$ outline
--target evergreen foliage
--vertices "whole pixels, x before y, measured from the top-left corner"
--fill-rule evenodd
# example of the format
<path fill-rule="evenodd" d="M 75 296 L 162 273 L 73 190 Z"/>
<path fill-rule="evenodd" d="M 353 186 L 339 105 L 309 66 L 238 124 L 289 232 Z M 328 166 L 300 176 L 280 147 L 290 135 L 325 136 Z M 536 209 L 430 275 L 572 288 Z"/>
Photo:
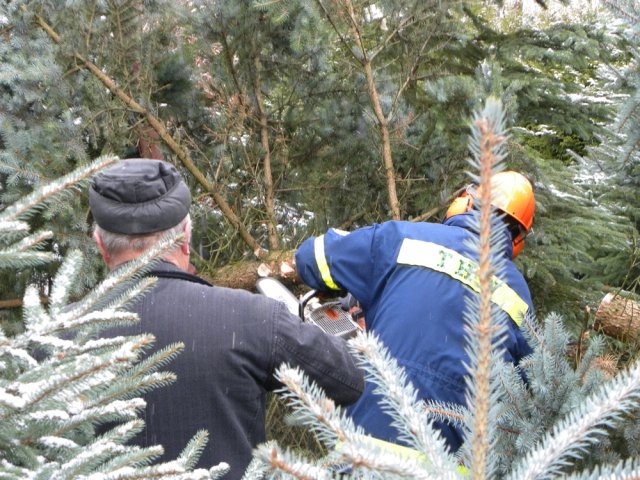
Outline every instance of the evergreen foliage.
<path fill-rule="evenodd" d="M 638 178 L 637 3 L 631 0 L 604 0 L 621 22 L 601 11 L 575 12 L 571 20 L 537 22 L 508 9 L 507 2 L 386 0 L 378 3 L 351 0 L 364 47 L 359 54 L 340 8 L 345 2 L 264 1 L 70 0 L 63 3 L 17 0 L 0 3 L 0 199 L 3 210 L 42 186 L 106 153 L 137 154 L 140 140 L 157 141 L 146 117 L 119 98 L 84 67 L 88 59 L 126 94 L 159 119 L 261 245 L 268 246 L 268 224 L 275 220 L 282 247 L 294 247 L 300 239 L 331 226 L 353 227 L 389 218 L 379 131 L 363 71 L 362 52 L 370 56 L 374 81 L 391 130 L 391 146 L 402 212 L 408 219 L 436 209 L 428 220 L 436 220 L 449 196 L 466 182 L 468 116 L 490 95 L 502 96 L 511 136 L 504 143 L 505 165 L 529 174 L 535 180 L 538 203 L 534 233 L 518 261 L 529 282 L 538 313 L 546 318 L 544 330 L 530 329 L 537 353 L 523 367 L 532 386 L 525 393 L 519 373 L 493 366 L 491 375 L 509 398 L 527 397 L 526 405 L 507 402 L 489 408 L 490 416 L 500 417 L 491 433 L 505 461 L 486 464 L 498 477 L 526 469 L 514 461 L 532 451 L 534 441 L 554 442 L 546 434 L 588 394 L 599 400 L 593 357 L 601 346 L 598 339 L 574 371 L 563 355 L 567 334 L 559 323 L 577 327 L 586 306 L 596 305 L 604 288 L 638 290 L 640 276 Z M 29 210 L 29 223 L 38 233 L 30 234 L 25 223 L 6 223 L 0 232 L 2 299 L 22 299 L 29 284 L 29 318 L 53 317 L 86 286 L 95 284 L 102 266 L 97 255 L 86 255 L 82 274 L 65 289 L 52 279 L 71 278 L 48 260 L 69 257 L 64 268 L 73 273 L 74 249 L 92 253 L 87 204 L 70 188 L 45 209 Z M 194 251 L 201 272 L 251 254 L 233 222 L 228 222 L 210 192 L 187 169 L 183 170 L 194 194 Z M 574 467 L 589 469 L 601 461 L 603 465 L 582 478 L 612 477 L 638 468 L 637 463 L 621 459 L 636 456 L 637 428 L 631 420 L 597 445 L 591 445 Z M 453 460 L 438 451 L 436 440 L 425 430 L 414 443 L 454 477 Z M 89 439 L 87 422 L 68 436 L 79 446 L 46 450 L 69 460 Z M 141 372 L 156 362 L 137 361 L 137 349 L 128 360 L 133 367 L 117 371 L 133 390 Z M 397 420 L 423 418 L 422 406 L 414 414 L 401 397 L 388 403 Z M 365 457 L 390 475 L 398 460 L 376 449 Z M 429 413 L 472 424 L 468 413 L 432 404 Z M 268 207 L 265 157 L 270 156 L 275 210 Z M 348 445 L 352 456 L 373 447 L 356 434 Z M 49 310 L 37 303 L 32 286 L 50 297 Z M 176 152 L 160 144 L 167 159 L 180 165 Z M 43 31 L 41 20 L 56 30 L 57 41 Z M 40 461 L 38 449 L 18 455 Z M 14 359 L 14 370 L 25 373 L 27 364 Z M 4 329 L 6 338 L 18 330 L 16 322 Z M 622 107 L 612 127 L 608 126 L 619 103 Z M 111 393 L 128 397 L 128 386 Z M 128 299 L 129 286 L 116 295 Z"/>
<path fill-rule="evenodd" d="M 576 176 L 584 173 L 569 151 L 581 153 L 597 142 L 614 115 L 613 88 L 604 72 L 608 65 L 624 64 L 628 58 L 619 29 L 614 23 L 602 23 L 604 16 L 586 15 L 577 22 L 560 21 L 543 23 L 509 22 L 503 12 L 490 2 L 448 2 L 443 10 L 430 3 L 398 0 L 369 8 L 369 3 L 356 1 L 337 4 L 314 2 L 315 8 L 304 9 L 295 2 L 256 2 L 277 20 L 287 8 L 292 39 L 326 38 L 328 46 L 319 61 L 332 60 L 349 79 L 356 94 L 349 103 L 359 106 L 364 124 L 341 141 L 334 134 L 322 153 L 341 159 L 338 147 L 358 152 L 358 161 L 329 171 L 332 177 L 341 176 L 340 185 L 349 185 L 349 192 L 332 191 L 335 202 L 329 204 L 322 195 L 304 201 L 317 216 L 312 228 L 319 233 L 329 226 L 360 226 L 388 218 L 380 165 L 380 142 L 375 126 L 375 117 L 366 100 L 366 86 L 346 16 L 339 13 L 348 4 L 352 4 L 367 54 L 371 56 L 373 75 L 391 128 L 394 165 L 402 209 L 410 219 L 440 206 L 439 214 L 427 220 L 439 219 L 451 194 L 463 185 L 467 154 L 464 138 L 467 117 L 489 94 L 503 97 L 512 137 L 506 146 L 508 167 L 528 174 L 535 181 L 538 204 L 534 236 L 528 240 L 527 253 L 517 259 L 530 284 L 537 310 L 544 313 L 559 311 L 577 328 L 584 306 L 598 304 L 602 284 L 596 262 L 600 255 L 619 257 L 629 228 L 624 219 L 588 197 L 581 182 L 576 185 Z M 301 173 L 290 179 L 297 181 L 326 168 L 314 151 L 312 162 L 290 164 Z M 314 38 L 305 28 L 306 17 L 315 34 Z M 410 22 L 401 12 L 415 12 Z M 361 139 L 368 145 L 364 149 L 358 145 Z"/>
<path fill-rule="evenodd" d="M 39 479 L 95 478 L 107 479 L 150 478 L 196 479 L 217 478 L 228 469 L 222 464 L 209 470 L 192 470 L 207 439 L 207 432 L 199 432 L 175 461 L 155 465 L 151 462 L 162 453 L 162 446 L 140 448 L 125 443 L 145 427 L 139 415 L 146 405 L 139 395 L 149 389 L 160 387 L 174 380 L 174 375 L 160 369 L 183 348 L 179 343 L 142 358 L 155 340 L 148 334 L 126 337 L 100 338 L 98 334 L 115 325 L 137 321 L 137 316 L 124 308 L 152 285 L 153 279 L 136 280 L 150 265 L 155 257 L 175 246 L 175 238 L 167 238 L 138 260 L 110 275 L 80 301 L 69 304 L 72 286 L 81 274 L 82 254 L 75 250 L 65 258 L 54 279 L 48 308 L 43 305 L 34 285 L 27 285 L 23 311 L 24 332 L 9 337 L 0 329 L 0 479 L 34 478 Z M 51 253 L 39 251 L 38 246 L 51 232 L 30 234 L 27 218 L 117 158 L 106 156 L 48 185 L 38 187 L 30 195 L 7 207 L 0 215 L 0 266 L 4 269 L 16 269 L 55 260 Z M 106 426 L 103 434 L 96 436 L 95 427 Z"/>
<path fill-rule="evenodd" d="M 611 284 L 623 282 L 627 241 L 636 241 L 622 220 L 597 209 L 588 197 L 593 184 L 574 186 L 575 172 L 584 173 L 567 148 L 581 154 L 597 143 L 613 113 L 611 78 L 601 76 L 605 66 L 624 66 L 632 55 L 633 39 L 619 35 L 618 25 L 599 12 L 560 21 L 525 19 L 506 2 L 389 0 L 371 6 L 370 2 L 283 1 L 187 2 L 124 0 L 105 2 L 74 0 L 61 8 L 56 3 L 21 0 L 0 4 L 2 44 L 2 101 L 10 107 L 3 115 L 0 167 L 8 176 L 3 194 L 8 202 L 33 187 L 34 182 L 52 178 L 106 152 L 137 154 L 140 143 L 157 141 L 166 158 L 180 165 L 184 159 L 161 142 L 146 115 L 109 89 L 86 66 L 87 59 L 126 95 L 159 121 L 194 164 L 183 172 L 197 199 L 193 212 L 195 262 L 201 272 L 212 272 L 223 263 L 248 257 L 256 247 L 247 248 L 239 224 L 265 249 L 292 248 L 303 238 L 332 226 L 355 227 L 389 219 L 388 170 L 382 165 L 382 122 L 387 124 L 400 212 L 409 219 L 431 211 L 430 221 L 437 221 L 452 194 L 465 182 L 467 117 L 490 94 L 504 98 L 512 138 L 506 146 L 508 167 L 528 173 L 537 183 L 538 208 L 535 236 L 528 240 L 527 254 L 518 259 L 529 281 L 538 312 L 560 311 L 575 324 L 584 306 L 593 304 L 602 285 L 592 266 L 599 261 L 615 274 Z M 86 206 L 76 199 L 56 205 L 55 228 L 60 248 L 89 248 Z M 86 284 L 95 283 L 100 266 L 95 262 L 87 268 Z M 223 212 L 218 199 L 225 200 L 238 221 Z M 381 113 L 375 110 L 370 85 L 375 85 Z M 44 294 L 52 272 L 41 273 Z M 56 33 L 49 38 L 43 33 L 44 23 Z"/>
<path fill-rule="evenodd" d="M 589 192 L 597 202 L 609 204 L 616 214 L 626 218 L 630 221 L 630 226 L 624 231 L 625 237 L 619 243 L 625 247 L 614 252 L 610 247 L 599 252 L 597 263 L 602 273 L 603 282 L 614 288 L 621 288 L 634 292 L 640 292 L 640 202 L 637 197 L 640 186 L 640 160 L 638 120 L 640 101 L 639 45 L 640 41 L 638 34 L 640 8 L 636 2 L 606 0 L 605 3 L 624 28 L 624 36 L 631 61 L 623 66 L 612 66 L 611 79 L 618 87 L 622 94 L 618 99 L 618 112 L 617 117 L 603 137 L 602 144 L 589 150 L 587 157 L 582 159 L 585 171 L 596 181 L 589 185 Z"/>
<path fill-rule="evenodd" d="M 352 349 L 382 397 L 381 403 L 411 449 L 384 444 L 367 436 L 313 384 L 309 384 L 302 373 L 285 365 L 279 369 L 278 376 L 285 386 L 284 395 L 294 410 L 294 419 L 308 425 L 327 446 L 329 455 L 317 461 L 309 461 L 274 444 L 261 445 L 246 478 L 265 470 L 274 478 L 331 478 L 332 473 L 348 467 L 349 478 L 494 478 L 525 479 L 562 477 L 579 478 L 632 478 L 640 473 L 635 457 L 638 437 L 628 436 L 629 448 L 623 458 L 612 450 L 608 441 L 622 425 L 628 427 L 627 432 L 636 432 L 634 416 L 640 405 L 640 364 L 636 363 L 610 380 L 594 365 L 603 344 L 598 338 L 592 342 L 574 369 L 567 358 L 568 335 L 559 316 L 550 315 L 539 327 L 531 317 L 524 320 L 522 328 L 535 350 L 519 367 L 504 363 L 500 354 L 501 325 L 506 321 L 505 314 L 490 306 L 491 285 L 486 274 L 500 271 L 500 264 L 491 253 L 491 224 L 488 198 L 481 207 L 480 225 L 478 281 L 487 287 L 470 296 L 466 317 L 469 337 L 468 352 L 471 359 L 467 388 L 468 408 L 465 412 L 447 411 L 447 405 L 436 405 L 442 415 L 465 426 L 466 440 L 458 455 L 450 455 L 433 425 L 432 406 L 417 400 L 416 393 L 395 361 L 372 333 L 362 334 L 351 341 Z M 503 117 L 498 105 L 488 102 L 486 110 L 476 119 L 471 142 L 475 168 L 480 170 L 480 179 L 485 186 L 493 168 L 500 169 L 500 147 L 504 140 Z"/>
<path fill-rule="evenodd" d="M 0 130 L 0 205 L 5 208 L 40 185 L 45 185 L 81 165 L 86 165 L 85 143 L 77 120 L 84 114 L 73 104 L 74 92 L 64 80 L 64 67 L 58 63 L 50 39 L 24 22 L 13 23 L 21 5 L 4 2 L 0 7 Z M 33 228 L 50 230 L 55 235 L 55 247 L 58 253 L 67 248 L 87 249 L 87 232 L 86 211 L 79 195 L 71 195 L 75 190 L 71 188 L 46 209 L 32 212 L 31 224 Z M 35 265 L 23 265 L 21 270 L 4 269 L 0 274 L 0 280 L 4 287 L 0 299 L 11 300 L 22 298 L 26 281 L 39 284 L 41 295 L 45 295 L 55 271 L 51 262 Z M 79 290 L 85 285 L 95 282 L 94 269 L 90 268 L 75 288 Z M 2 314 L 3 320 L 16 318 L 5 310 Z M 54 244 L 50 241 L 45 249 L 53 253 Z M 10 330 L 19 329 L 14 321 Z"/>
<path fill-rule="evenodd" d="M 479 71 L 479 81 L 485 92 L 504 97 L 512 138 L 507 146 L 509 167 L 526 173 L 534 180 L 537 206 L 533 235 L 528 239 L 526 251 L 517 261 L 529 283 L 538 313 L 561 312 L 574 329 L 578 327 L 585 307 L 599 304 L 603 282 L 595 261 L 603 249 L 613 256 L 620 252 L 629 228 L 627 222 L 604 204 L 598 202 L 585 191 L 587 181 L 582 162 L 576 162 L 571 151 L 584 153 L 589 145 L 596 143 L 614 114 L 613 89 L 606 74 L 606 66 L 626 62 L 619 30 L 614 23 L 603 21 L 607 15 L 580 17 L 580 23 L 558 21 L 533 27 L 520 18 L 518 22 L 505 26 L 491 9 L 468 9 L 479 31 L 477 48 L 487 60 Z"/>

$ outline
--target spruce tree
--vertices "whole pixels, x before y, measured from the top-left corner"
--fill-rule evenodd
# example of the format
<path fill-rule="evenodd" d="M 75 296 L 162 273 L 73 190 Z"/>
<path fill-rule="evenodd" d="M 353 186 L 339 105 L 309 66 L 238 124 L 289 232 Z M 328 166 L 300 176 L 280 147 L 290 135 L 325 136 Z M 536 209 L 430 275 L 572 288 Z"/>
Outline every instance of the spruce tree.
<path fill-rule="evenodd" d="M 64 81 L 64 67 L 58 63 L 50 41 L 46 36 L 23 23 L 14 23 L 13 9 L 19 10 L 19 5 L 4 2 L 0 7 L 0 119 L 0 204 L 5 208 L 40 185 L 45 185 L 81 165 L 86 165 L 87 157 L 79 123 L 84 114 L 73 105 L 73 92 Z M 55 233 L 55 248 L 60 252 L 75 248 L 87 251 L 86 233 L 87 229 L 86 212 L 80 196 L 66 194 L 47 209 L 33 215 L 31 221 L 34 228 L 45 228 Z M 17 304 L 22 297 L 27 282 L 38 284 L 41 295 L 45 296 L 50 286 L 50 279 L 54 273 L 54 264 L 47 263 L 26 267 L 20 270 L 4 270 L 0 275 L 3 286 L 2 300 Z M 95 268 L 88 268 L 77 290 L 96 281 Z M 16 310 L 2 310 L 2 320 L 15 319 Z M 9 328 L 13 330 L 20 328 L 14 321 Z M 54 244 L 49 242 L 49 251 L 53 250 Z"/>
<path fill-rule="evenodd" d="M 564 18 L 549 22 L 531 17 L 510 24 L 489 1 L 474 5 L 470 4 L 464 9 L 475 28 L 474 41 L 453 52 L 458 69 L 469 74 L 468 57 L 482 59 L 474 69 L 482 99 L 491 94 L 503 97 L 511 136 L 507 149 L 507 163 L 509 167 L 527 174 L 534 181 L 537 205 L 534 231 L 528 240 L 526 253 L 517 260 L 531 288 L 537 311 L 542 314 L 561 311 L 574 330 L 579 328 L 586 307 L 596 305 L 601 295 L 602 282 L 594 253 L 600 246 L 617 255 L 628 228 L 623 219 L 595 202 L 588 192 L 591 182 L 573 155 L 585 153 L 590 145 L 598 143 L 614 113 L 614 104 L 608 99 L 616 94 L 606 74 L 609 65 L 625 62 L 624 42 L 618 29 L 603 12 L 600 16 L 580 12 L 570 21 Z M 446 84 L 440 87 L 446 92 Z"/>
<path fill-rule="evenodd" d="M 630 223 L 625 232 L 626 236 L 619 242 L 625 247 L 621 249 L 603 248 L 597 252 L 597 261 L 605 284 L 614 289 L 619 288 L 640 293 L 640 202 L 637 197 L 640 186 L 640 160 L 638 142 L 640 133 L 637 120 L 640 103 L 640 76 L 638 64 L 640 59 L 638 30 L 640 9 L 635 1 L 604 1 L 614 18 L 618 19 L 624 28 L 623 32 L 630 61 L 627 65 L 611 65 L 610 74 L 611 82 L 617 87 L 620 94 L 617 98 L 617 115 L 602 140 L 602 144 L 590 150 L 582 160 L 585 168 L 593 178 L 600 179 L 590 187 L 589 192 L 597 201 L 607 204 L 614 213 L 627 219 Z M 608 182 L 601 180 L 604 178 L 612 179 Z"/>

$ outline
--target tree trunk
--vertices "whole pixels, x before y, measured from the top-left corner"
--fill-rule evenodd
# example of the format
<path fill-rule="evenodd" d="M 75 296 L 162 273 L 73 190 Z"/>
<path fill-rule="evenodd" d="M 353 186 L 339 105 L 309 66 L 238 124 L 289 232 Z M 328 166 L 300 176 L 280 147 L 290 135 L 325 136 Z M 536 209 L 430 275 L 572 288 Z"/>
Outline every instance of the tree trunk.
<path fill-rule="evenodd" d="M 382 106 L 375 82 L 372 63 L 369 57 L 368 59 L 366 48 L 361 39 L 354 10 L 351 1 L 347 1 L 347 5 L 351 26 L 351 33 L 358 47 L 361 52 L 362 58 L 361 62 L 367 82 L 367 87 L 372 107 L 377 120 L 382 144 L 382 151 L 383 161 L 387 185 L 387 189 L 390 212 L 393 220 L 401 220 L 400 205 L 397 195 L 395 172 L 393 163 L 391 143 L 391 139 L 388 121 L 382 109 Z"/>
<path fill-rule="evenodd" d="M 261 81 L 260 74 L 261 66 L 260 59 L 256 56 L 254 59 L 255 72 L 253 85 L 260 128 L 261 143 L 264 153 L 263 165 L 265 196 L 265 205 L 267 217 L 268 240 L 270 250 L 274 251 L 279 249 L 279 242 L 276 227 L 276 222 L 274 192 L 271 163 L 271 154 L 269 138 L 268 122 L 267 113 L 264 108 L 261 90 Z"/>
<path fill-rule="evenodd" d="M 625 341 L 632 340 L 637 340 L 640 329 L 640 303 L 631 299 L 616 295 L 612 293 L 608 293 L 601 302 L 595 315 L 594 325 L 594 329 L 602 332 L 608 335 Z"/>

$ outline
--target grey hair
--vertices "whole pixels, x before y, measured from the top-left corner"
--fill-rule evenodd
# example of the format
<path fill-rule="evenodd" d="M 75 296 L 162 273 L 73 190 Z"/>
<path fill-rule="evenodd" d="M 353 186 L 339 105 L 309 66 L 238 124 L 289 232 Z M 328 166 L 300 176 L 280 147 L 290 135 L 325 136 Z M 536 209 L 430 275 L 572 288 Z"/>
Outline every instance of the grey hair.
<path fill-rule="evenodd" d="M 189 234 L 191 230 L 191 220 L 188 213 L 185 218 L 175 226 L 165 230 L 148 234 L 131 235 L 115 233 L 105 230 L 96 224 L 94 228 L 94 235 L 98 235 L 101 239 L 104 248 L 109 255 L 115 256 L 127 251 L 143 252 L 149 249 L 165 236 L 181 233 L 186 227 Z"/>

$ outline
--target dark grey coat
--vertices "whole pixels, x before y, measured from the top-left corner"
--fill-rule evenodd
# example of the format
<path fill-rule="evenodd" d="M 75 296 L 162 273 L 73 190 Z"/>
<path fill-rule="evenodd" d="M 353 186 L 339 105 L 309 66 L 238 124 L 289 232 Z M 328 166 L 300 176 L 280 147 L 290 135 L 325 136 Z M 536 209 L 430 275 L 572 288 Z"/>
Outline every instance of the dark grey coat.
<path fill-rule="evenodd" d="M 197 277 L 188 274 L 170 264 L 162 262 L 151 274 L 159 277 L 157 285 L 133 307 L 142 320 L 139 325 L 118 330 L 117 334 L 149 332 L 155 335 L 158 349 L 175 342 L 184 342 L 184 351 L 164 369 L 174 371 L 178 378 L 174 384 L 146 393 L 146 428 L 136 443 L 146 446 L 162 444 L 166 450 L 162 460 L 174 460 L 199 429 L 209 430 L 210 440 L 199 461 L 198 467 L 209 467 L 223 461 L 231 465 L 230 473 L 224 478 L 239 479 L 251 459 L 252 448 L 265 440 L 265 401 L 267 392 L 280 386 L 273 377 L 274 370 L 283 362 L 299 366 L 338 403 L 349 404 L 357 400 L 363 388 L 362 374 L 355 365 L 344 341 L 324 334 L 319 328 L 303 323 L 280 303 L 259 295 L 244 291 L 211 286 Z"/>

